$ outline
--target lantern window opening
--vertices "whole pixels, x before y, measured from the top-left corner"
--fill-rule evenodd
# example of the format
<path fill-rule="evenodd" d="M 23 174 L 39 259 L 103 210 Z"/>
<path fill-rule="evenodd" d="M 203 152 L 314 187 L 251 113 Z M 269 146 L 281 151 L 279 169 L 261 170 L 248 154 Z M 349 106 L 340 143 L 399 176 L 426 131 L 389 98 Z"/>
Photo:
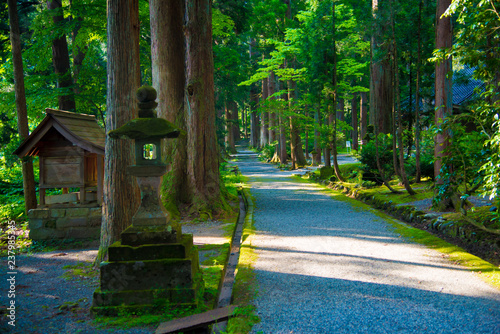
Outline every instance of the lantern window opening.
<path fill-rule="evenodd" d="M 148 143 L 143 145 L 143 158 L 146 160 L 154 160 L 157 158 L 156 145 L 151 143 Z"/>

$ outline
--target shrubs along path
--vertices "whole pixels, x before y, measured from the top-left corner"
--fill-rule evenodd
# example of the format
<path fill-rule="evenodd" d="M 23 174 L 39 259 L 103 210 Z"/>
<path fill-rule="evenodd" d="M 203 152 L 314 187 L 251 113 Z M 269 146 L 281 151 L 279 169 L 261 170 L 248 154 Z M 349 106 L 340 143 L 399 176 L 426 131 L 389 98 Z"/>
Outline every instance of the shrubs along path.
<path fill-rule="evenodd" d="M 500 290 L 486 284 L 466 268 L 448 261 L 441 253 L 404 239 L 391 228 L 391 224 L 368 210 L 357 208 L 324 194 L 319 186 L 301 182 L 291 176 L 292 172 L 279 171 L 272 165 L 260 163 L 252 152 L 242 151 L 238 156 L 238 167 L 247 178 L 256 203 L 254 214 L 256 233 L 252 242 L 258 257 L 254 266 L 259 292 L 254 302 L 261 322 L 254 326 L 253 331 L 267 333 L 469 333 L 500 333 Z"/>

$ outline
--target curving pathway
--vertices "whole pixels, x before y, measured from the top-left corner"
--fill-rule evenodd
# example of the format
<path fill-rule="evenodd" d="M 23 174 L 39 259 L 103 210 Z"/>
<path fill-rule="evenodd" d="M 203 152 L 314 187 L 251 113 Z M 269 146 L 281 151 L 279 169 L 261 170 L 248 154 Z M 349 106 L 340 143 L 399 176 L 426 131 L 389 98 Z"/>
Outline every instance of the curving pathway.
<path fill-rule="evenodd" d="M 256 233 L 253 244 L 256 248 L 258 259 L 255 264 L 259 293 L 255 303 L 261 322 L 253 327 L 256 333 L 500 333 L 500 291 L 486 284 L 466 268 L 444 259 L 440 253 L 403 239 L 391 229 L 390 224 L 369 211 L 353 207 L 347 203 L 335 200 L 320 191 L 320 187 L 313 184 L 299 182 L 290 176 L 295 172 L 281 172 L 271 165 L 260 163 L 253 152 L 243 150 L 236 156 L 241 173 L 248 177 L 256 208 L 254 214 Z"/>

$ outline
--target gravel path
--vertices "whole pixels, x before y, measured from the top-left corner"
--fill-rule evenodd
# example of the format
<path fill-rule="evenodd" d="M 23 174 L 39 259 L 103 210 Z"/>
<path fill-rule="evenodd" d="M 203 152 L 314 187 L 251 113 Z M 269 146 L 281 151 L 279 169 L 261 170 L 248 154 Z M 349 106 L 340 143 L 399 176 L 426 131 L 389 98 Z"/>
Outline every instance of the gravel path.
<path fill-rule="evenodd" d="M 241 151 L 238 164 L 242 173 L 248 177 L 256 207 L 254 214 L 256 234 L 253 244 L 258 256 L 255 266 L 259 290 L 255 303 L 261 322 L 254 326 L 254 332 L 275 333 L 500 333 L 500 291 L 486 284 L 464 267 L 450 263 L 442 254 L 405 240 L 391 230 L 389 223 L 370 212 L 353 207 L 347 203 L 335 200 L 319 191 L 319 186 L 296 182 L 290 175 L 298 172 L 280 172 L 271 165 L 259 163 L 254 153 Z"/>
<path fill-rule="evenodd" d="M 97 255 L 97 247 L 92 249 L 72 250 L 62 250 L 50 252 L 17 255 L 15 273 L 15 300 L 16 304 L 15 327 L 8 324 L 9 319 L 5 315 L 10 301 L 8 297 L 9 285 L 8 279 L 13 276 L 7 273 L 7 258 L 2 259 L 3 268 L 0 272 L 0 333 L 39 334 L 73 334 L 77 333 L 88 334 L 140 334 L 153 333 L 158 325 L 144 326 L 127 329 L 109 328 L 103 328 L 94 324 L 89 312 L 92 301 L 92 296 L 99 283 L 98 277 L 86 278 L 68 274 L 69 269 L 63 267 L 80 265 L 84 268 L 91 266 Z M 214 221 L 209 222 L 183 225 L 183 233 L 193 233 L 195 245 L 214 244 L 222 244 L 230 241 L 225 235 L 224 224 Z M 200 262 L 213 251 L 200 251 Z"/>

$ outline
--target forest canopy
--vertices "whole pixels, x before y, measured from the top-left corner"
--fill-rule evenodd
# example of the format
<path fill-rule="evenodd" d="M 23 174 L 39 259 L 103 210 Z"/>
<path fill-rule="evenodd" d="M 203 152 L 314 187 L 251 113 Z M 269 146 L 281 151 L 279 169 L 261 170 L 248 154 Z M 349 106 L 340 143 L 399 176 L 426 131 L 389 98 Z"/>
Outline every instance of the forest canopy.
<path fill-rule="evenodd" d="M 331 0 L 270 0 L 212 0 L 211 11 L 214 92 L 213 97 L 217 150 L 221 161 L 236 149 L 235 144 L 241 139 L 249 139 L 249 144 L 272 162 L 292 168 L 312 164 L 332 167 L 337 181 L 345 179 L 337 165 L 337 154 L 351 147 L 363 163 L 364 186 L 372 182 L 391 186 L 391 179 L 403 184 L 409 193 L 413 191 L 410 185 L 426 180 L 432 182 L 436 205 L 461 209 L 469 196 L 477 195 L 498 201 L 500 178 L 500 2 L 495 0 L 391 0 L 375 1 Z M 28 125 L 31 132 L 44 117 L 46 107 L 95 115 L 102 127 L 106 125 L 108 84 L 108 38 L 105 0 L 19 1 L 17 7 Z M 21 141 L 16 103 L 14 63 L 7 2 L 0 5 L 0 145 L 0 215 L 24 220 L 22 163 L 13 153 Z M 151 85 L 156 71 L 152 58 L 153 35 L 149 1 L 139 0 L 139 60 L 141 84 Z M 35 160 L 35 182 L 38 174 Z"/>

